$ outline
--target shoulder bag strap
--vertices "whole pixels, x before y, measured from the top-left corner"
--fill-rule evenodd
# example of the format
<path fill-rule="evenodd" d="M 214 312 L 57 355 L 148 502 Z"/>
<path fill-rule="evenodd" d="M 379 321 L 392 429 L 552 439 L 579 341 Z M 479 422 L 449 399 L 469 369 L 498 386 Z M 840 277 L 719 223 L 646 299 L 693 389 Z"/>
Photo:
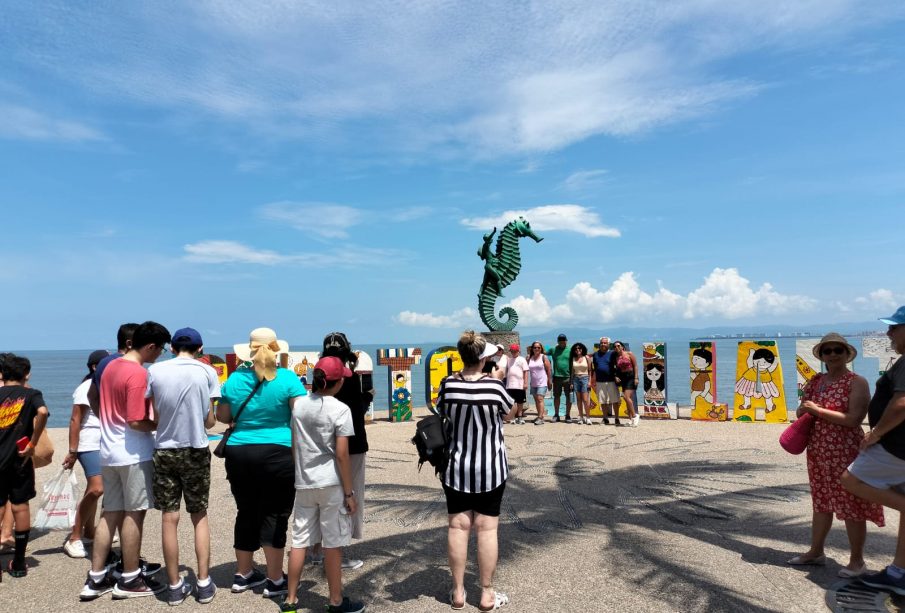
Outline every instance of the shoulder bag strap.
<path fill-rule="evenodd" d="M 231 423 L 231 427 L 236 424 L 240 416 L 250 400 L 262 384 L 263 382 L 263 378 L 258 381 L 252 391 L 242 404 L 235 417 Z"/>

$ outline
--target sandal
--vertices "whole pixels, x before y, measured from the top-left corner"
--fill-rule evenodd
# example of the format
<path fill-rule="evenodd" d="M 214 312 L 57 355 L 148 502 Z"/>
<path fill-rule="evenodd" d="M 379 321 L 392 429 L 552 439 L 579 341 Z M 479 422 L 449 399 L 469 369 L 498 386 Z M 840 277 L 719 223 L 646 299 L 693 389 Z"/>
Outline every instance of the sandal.
<path fill-rule="evenodd" d="M 822 554 L 822 555 L 812 558 L 805 558 L 804 555 L 795 556 L 787 561 L 787 565 L 798 566 L 822 566 L 826 564 L 826 556 Z"/>
<path fill-rule="evenodd" d="M 467 592 L 463 589 L 463 600 L 461 605 L 457 606 L 455 605 L 454 596 L 454 589 L 451 589 L 449 593 L 449 600 L 452 610 L 461 610 L 465 607 L 467 599 Z"/>
<path fill-rule="evenodd" d="M 509 604 L 510 600 L 506 594 L 499 592 L 495 592 L 494 603 L 490 608 L 479 607 L 479 611 L 483 612 L 487 612 L 499 609 L 504 605 Z"/>
<path fill-rule="evenodd" d="M 18 578 L 22 578 L 26 576 L 28 572 L 28 568 L 27 563 L 25 569 L 19 570 L 13 569 L 13 560 L 10 560 L 7 566 L 7 572 L 11 577 Z"/>

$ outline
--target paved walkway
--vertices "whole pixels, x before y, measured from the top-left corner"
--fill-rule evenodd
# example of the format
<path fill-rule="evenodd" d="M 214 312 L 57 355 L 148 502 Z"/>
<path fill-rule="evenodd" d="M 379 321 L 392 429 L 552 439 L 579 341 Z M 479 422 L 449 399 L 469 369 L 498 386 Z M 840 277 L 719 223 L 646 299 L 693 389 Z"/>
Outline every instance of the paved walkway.
<path fill-rule="evenodd" d="M 840 582 L 835 573 L 846 561 L 847 543 L 842 523 L 837 523 L 829 537 L 827 566 L 799 570 L 784 565 L 786 559 L 805 550 L 809 537 L 810 506 L 804 456 L 789 456 L 778 447 L 779 425 L 644 421 L 638 429 L 558 424 L 507 426 L 506 435 L 512 473 L 506 492 L 500 532 L 500 561 L 495 585 L 512 597 L 511 611 L 533 612 L 586 611 L 826 611 L 826 589 Z M 379 422 L 368 427 L 369 439 L 366 540 L 350 548 L 350 555 L 366 559 L 365 567 L 345 575 L 347 593 L 368 602 L 370 612 L 423 612 L 448 610 L 444 499 L 437 479 L 426 469 L 419 474 L 410 442 L 414 425 Z M 30 544 L 30 576 L 17 580 L 4 575 L 0 593 L 3 610 L 61 611 L 71 606 L 94 611 L 137 611 L 166 605 L 149 600 L 76 602 L 89 562 L 69 559 L 61 551 L 63 532 L 38 535 Z M 231 540 L 235 509 L 220 460 L 214 459 L 210 520 L 214 536 L 212 576 L 219 586 L 230 586 L 233 569 Z M 898 514 L 887 512 L 887 528 L 868 527 L 868 564 L 875 570 L 892 559 Z M 277 606 L 252 593 L 233 595 L 222 588 L 208 610 L 277 611 Z M 300 603 L 309 610 L 322 611 L 326 600 L 326 583 L 321 570 L 305 572 Z M 161 562 L 159 514 L 151 511 L 147 518 L 144 554 Z M 467 573 L 468 610 L 476 610 L 478 588 L 474 549 Z M 183 563 L 192 568 L 191 525 L 186 517 L 180 525 Z M 63 430 L 52 432 L 58 449 L 65 449 Z M 180 610 L 200 610 L 204 607 L 189 599 Z M 52 468 L 39 470 L 39 481 L 53 476 Z"/>

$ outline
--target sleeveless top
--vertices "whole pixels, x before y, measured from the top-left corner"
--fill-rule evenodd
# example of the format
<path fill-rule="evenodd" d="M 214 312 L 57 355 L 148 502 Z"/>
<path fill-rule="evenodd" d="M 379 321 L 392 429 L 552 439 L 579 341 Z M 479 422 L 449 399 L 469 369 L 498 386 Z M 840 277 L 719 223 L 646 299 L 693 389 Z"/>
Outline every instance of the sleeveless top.
<path fill-rule="evenodd" d="M 626 353 L 622 353 L 617 359 L 616 365 L 619 372 L 626 373 L 632 373 L 633 371 L 632 363 L 630 357 Z"/>
<path fill-rule="evenodd" d="M 573 376 L 578 377 L 584 377 L 589 375 L 588 362 L 586 356 L 582 356 L 572 361 L 572 372 Z"/>
<path fill-rule="evenodd" d="M 542 356 L 541 359 L 535 360 L 529 360 L 530 386 L 533 387 L 546 387 L 548 384 L 547 376 L 545 366 L 545 360 Z"/>

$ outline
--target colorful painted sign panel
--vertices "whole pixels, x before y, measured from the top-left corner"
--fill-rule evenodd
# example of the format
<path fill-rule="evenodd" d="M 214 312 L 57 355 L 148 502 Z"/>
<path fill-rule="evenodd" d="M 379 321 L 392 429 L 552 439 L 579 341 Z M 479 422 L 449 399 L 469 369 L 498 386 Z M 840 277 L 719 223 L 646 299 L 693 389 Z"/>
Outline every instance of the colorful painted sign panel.
<path fill-rule="evenodd" d="M 426 404 L 432 412 L 436 407 L 440 384 L 444 378 L 462 369 L 464 365 L 456 348 L 451 346 L 443 346 L 432 351 L 427 355 L 425 373 L 426 377 L 425 382 Z"/>
<path fill-rule="evenodd" d="M 641 416 L 645 418 L 660 419 L 669 419 L 670 415 L 667 406 L 666 379 L 666 345 L 663 341 L 642 343 L 642 353 L 643 397 L 639 407 Z"/>
<path fill-rule="evenodd" d="M 393 348 L 377 349 L 378 364 L 388 366 L 388 382 L 389 414 L 390 422 L 407 421 L 412 420 L 411 367 L 415 364 L 419 364 L 421 360 L 421 348 Z"/>
<path fill-rule="evenodd" d="M 816 339 L 796 339 L 796 354 L 795 358 L 797 381 L 797 399 L 800 404 L 803 394 L 803 390 L 808 381 L 821 371 L 821 362 L 813 354 L 813 348 L 819 341 Z"/>
<path fill-rule="evenodd" d="M 783 377 L 780 359 L 775 341 L 740 341 L 738 345 L 735 392 L 733 410 L 734 421 L 754 422 L 756 417 L 756 409 L 763 408 L 766 422 L 779 423 L 787 422 L 787 412 L 783 386 Z"/>
<path fill-rule="evenodd" d="M 692 409 L 691 416 L 692 420 L 709 421 L 725 421 L 728 417 L 728 411 L 726 406 L 717 403 L 716 372 L 716 344 L 710 341 L 694 341 L 689 343 L 690 384 Z"/>

